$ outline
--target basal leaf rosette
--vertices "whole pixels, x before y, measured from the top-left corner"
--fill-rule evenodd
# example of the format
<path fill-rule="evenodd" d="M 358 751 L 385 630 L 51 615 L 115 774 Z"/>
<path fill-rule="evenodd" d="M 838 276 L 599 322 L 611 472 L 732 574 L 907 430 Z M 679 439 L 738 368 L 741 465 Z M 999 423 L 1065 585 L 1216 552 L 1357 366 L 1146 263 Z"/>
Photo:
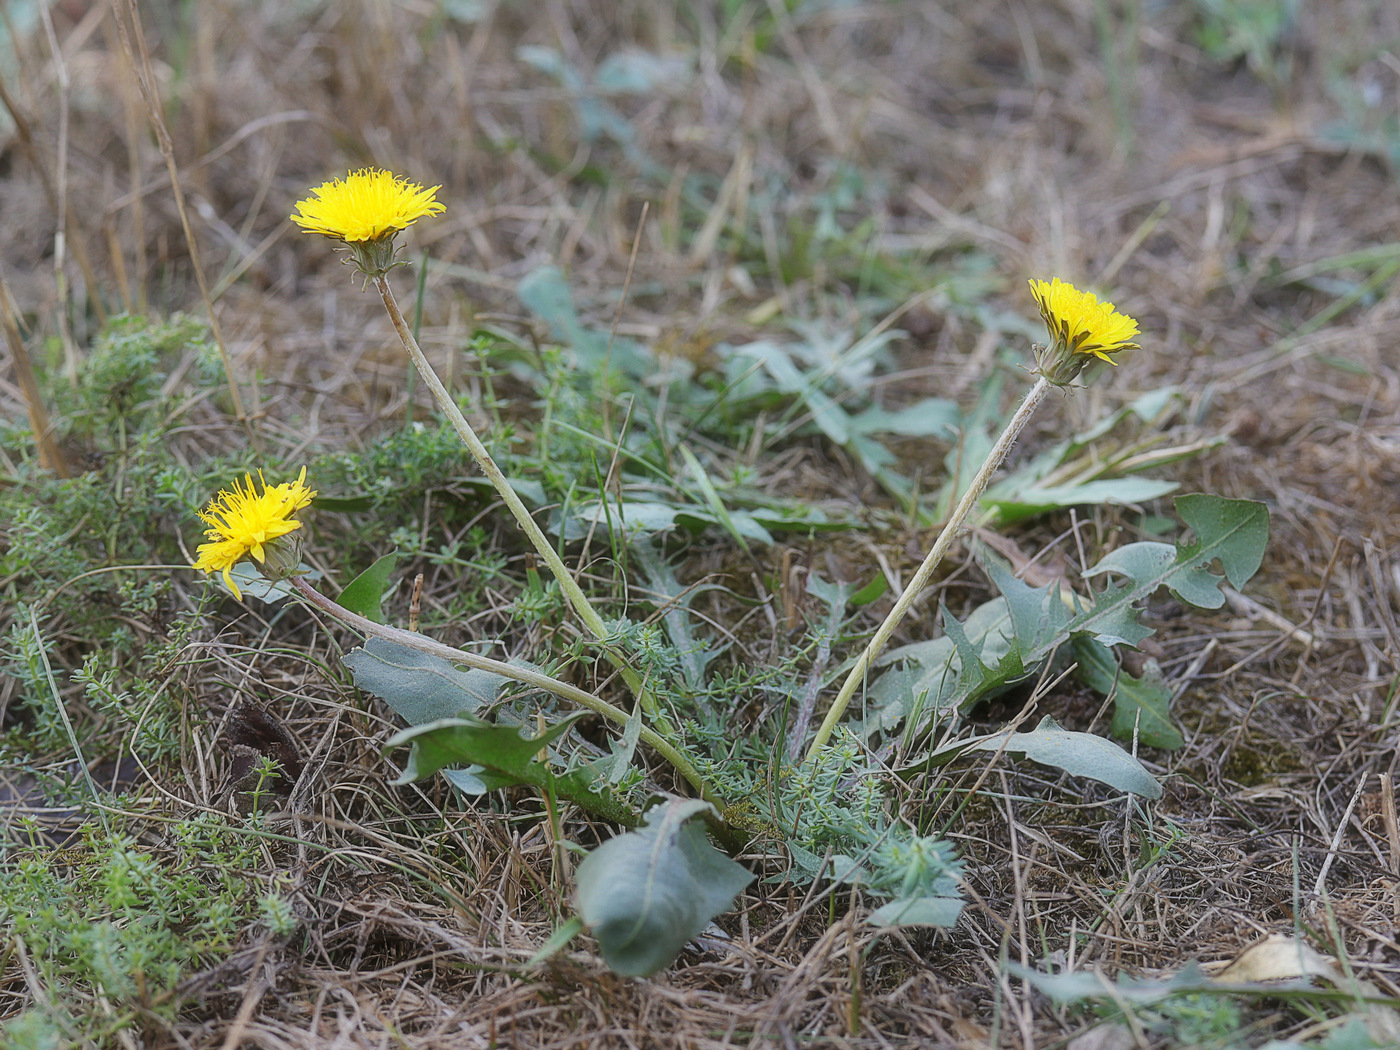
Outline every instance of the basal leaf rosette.
<path fill-rule="evenodd" d="M 367 168 L 350 172 L 345 179 L 333 179 L 311 190 L 309 197 L 298 202 L 291 220 L 306 232 L 319 234 L 344 242 L 356 267 L 367 277 L 378 277 L 394 267 L 395 235 L 421 218 L 442 213 L 446 207 L 434 197 L 440 185 L 428 188 L 385 170 Z"/>
<path fill-rule="evenodd" d="M 300 561 L 300 537 L 292 535 L 303 526 L 294 515 L 309 505 L 316 492 L 305 486 L 306 470 L 304 466 L 295 481 L 268 486 L 259 470 L 256 483 L 250 473 L 218 493 L 199 516 L 208 527 L 205 534 L 208 541 L 198 547 L 194 568 L 209 574 L 220 571 L 230 591 L 240 600 L 242 595 L 231 574 L 233 566 L 250 557 L 258 563 L 261 574 L 269 580 L 285 580 L 296 574 Z"/>
<path fill-rule="evenodd" d="M 1132 341 L 1139 333 L 1138 323 L 1131 317 L 1117 311 L 1112 302 L 1100 301 L 1095 294 L 1082 291 L 1055 277 L 1052 281 L 1033 279 L 1029 282 L 1049 335 L 1049 345 L 1037 349 L 1037 372 L 1052 384 L 1063 387 L 1072 383 L 1087 364 L 1096 359 L 1116 365 L 1113 355 L 1128 349 L 1139 349 L 1138 344 Z"/>

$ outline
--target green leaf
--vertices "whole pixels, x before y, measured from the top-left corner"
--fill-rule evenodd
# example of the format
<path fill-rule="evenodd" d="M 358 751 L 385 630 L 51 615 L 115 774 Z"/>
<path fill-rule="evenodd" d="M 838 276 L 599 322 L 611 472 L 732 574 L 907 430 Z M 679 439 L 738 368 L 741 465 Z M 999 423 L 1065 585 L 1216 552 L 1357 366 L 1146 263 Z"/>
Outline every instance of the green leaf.
<path fill-rule="evenodd" d="M 1159 498 L 1177 489 L 1179 485 L 1174 482 L 1138 477 L 1122 477 L 1046 487 L 1028 486 L 1017 491 L 1014 498 L 983 498 L 982 503 L 998 510 L 997 523 L 1005 525 L 1057 508 L 1085 505 L 1135 505 Z"/>
<path fill-rule="evenodd" d="M 285 580 L 271 581 L 261 575 L 254 562 L 246 561 L 233 566 L 229 572 L 244 599 L 251 596 L 269 604 L 277 604 L 291 596 L 294 592 L 290 584 Z M 318 578 L 321 574 L 312 570 L 303 563 L 299 568 L 299 574 L 311 579 Z M 226 592 L 232 594 L 224 583 L 220 573 L 214 577 Z"/>
<path fill-rule="evenodd" d="M 587 712 L 578 712 L 556 722 L 534 737 L 521 736 L 522 727 L 497 725 L 472 716 L 446 718 L 400 731 L 385 743 L 384 751 L 407 745 L 411 746 L 409 762 L 394 784 L 414 783 L 446 767 L 464 762 L 480 765 L 515 777 L 517 783 L 547 783 L 547 777 L 538 771 L 526 773 L 531 765 L 541 765 L 536 756 L 564 733 Z"/>
<path fill-rule="evenodd" d="M 827 609 L 819 623 L 813 624 L 815 636 L 829 644 L 839 636 L 841 628 L 846 621 L 845 608 L 857 588 L 852 584 L 840 581 L 827 581 L 815 571 L 808 573 L 806 584 L 807 593 L 818 599 Z"/>
<path fill-rule="evenodd" d="M 845 446 L 851 437 L 850 416 L 840 405 L 820 389 L 820 378 L 809 373 L 805 373 L 793 363 L 789 349 L 767 341 L 756 341 L 741 348 L 744 354 L 758 359 L 783 393 L 797 395 L 811 414 L 813 422 L 821 432 L 835 444 Z"/>
<path fill-rule="evenodd" d="M 1184 745 L 1184 738 L 1171 720 L 1170 711 L 1172 692 L 1167 686 L 1155 661 L 1148 661 L 1144 675 L 1137 679 L 1119 667 L 1112 651 L 1086 636 L 1074 639 L 1073 654 L 1079 666 L 1078 677 L 1103 695 L 1112 695 L 1116 704 L 1111 732 L 1120 740 L 1131 741 L 1135 733 L 1140 743 L 1173 751 Z"/>
<path fill-rule="evenodd" d="M 869 691 L 871 714 L 864 727 L 867 735 L 877 730 L 887 733 L 907 717 L 909 724 L 905 739 L 909 739 L 931 719 L 940 718 L 955 709 L 965 709 L 1015 681 L 1025 673 L 1025 662 L 1013 633 L 1013 621 L 1006 598 L 996 598 L 974 609 L 965 622 L 958 623 L 944 612 L 945 633 L 937 638 L 900 647 L 886 653 L 878 662 L 882 665 L 897 663 L 904 664 L 877 677 Z"/>
<path fill-rule="evenodd" d="M 552 724 L 536 737 L 524 737 L 519 726 L 496 725 L 472 716 L 448 718 L 403 730 L 386 742 L 384 751 L 410 744 L 409 762 L 395 784 L 413 783 L 451 766 L 480 766 L 483 773 L 474 774 L 491 788 L 521 783 L 569 800 L 591 813 L 623 825 L 632 825 L 638 822 L 636 812 L 612 791 L 594 789 L 595 776 L 589 769 L 577 768 L 555 772 L 548 761 L 540 761 L 538 755 L 589 712 L 578 712 Z"/>
<path fill-rule="evenodd" d="M 1113 1002 L 1151 1005 L 1181 993 L 1196 993 L 1210 988 L 1212 982 L 1200 971 L 1198 963 L 1192 961 L 1180 972 L 1167 979 L 1120 977 L 1114 980 L 1094 970 L 1046 974 L 1011 962 L 1007 968 L 1058 1004 L 1073 1003 L 1106 999 Z"/>
<path fill-rule="evenodd" d="M 579 318 L 567 280 L 557 266 L 545 264 L 527 273 L 517 285 L 517 295 L 525 306 L 549 325 L 552 337 L 571 349 L 585 370 L 592 372 L 607 364 L 626 374 L 636 376 L 643 374 L 651 365 L 651 354 L 640 344 L 628 338 L 610 338 L 608 333 L 587 328 Z"/>
<path fill-rule="evenodd" d="M 493 777 L 481 765 L 472 765 L 462 768 L 445 768 L 440 771 L 441 775 L 454 787 L 465 794 L 473 796 L 481 796 L 493 790 L 514 785 L 515 781 Z"/>
<path fill-rule="evenodd" d="M 1130 792 L 1153 800 L 1162 795 L 1161 786 L 1137 759 L 1112 742 L 1092 734 L 1064 730 L 1052 717 L 1047 716 L 1029 733 L 1016 732 L 995 734 L 974 744 L 973 750 L 994 751 L 1000 749 L 1004 738 L 1006 752 L 1023 754 L 1032 761 L 1059 768 L 1071 774 L 1100 781 L 1120 791 Z"/>
<path fill-rule="evenodd" d="M 556 930 L 546 942 L 526 963 L 524 969 L 530 970 L 551 958 L 566 947 L 583 929 L 583 923 L 579 918 L 573 917 Z"/>
<path fill-rule="evenodd" d="M 870 711 L 864 727 L 865 734 L 888 733 L 906 719 L 906 745 L 928 722 L 954 710 L 964 710 L 1040 669 L 1048 658 L 1076 636 L 1087 635 L 1104 647 L 1120 643 L 1135 645 L 1153 632 L 1139 622 L 1142 604 L 1164 584 L 1182 599 L 1200 607 L 1217 608 L 1224 602 L 1220 578 L 1207 568 L 1218 557 L 1231 582 L 1241 587 L 1260 565 L 1268 534 L 1268 513 L 1261 503 L 1202 495 L 1179 497 L 1177 504 L 1196 536 L 1189 545 L 1137 542 L 1112 552 L 1083 574 L 1086 578 L 1108 573 L 1127 577 L 1093 596 L 1090 604 L 1074 593 L 1062 596 L 1059 582 L 1037 589 L 1016 578 L 1001 560 L 984 551 L 979 554 L 1002 597 L 979 606 L 961 625 L 944 614 L 942 637 L 897 648 L 881 657 L 879 665 L 902 664 L 876 678 L 869 690 Z M 1140 740 L 1162 747 L 1180 746 L 1180 736 L 1171 724 L 1159 682 L 1121 682 L 1117 725 L 1142 717 Z M 1090 684 L 1100 689 L 1111 674 L 1088 679 L 1091 669 L 1083 672 Z"/>
<path fill-rule="evenodd" d="M 1096 597 L 1092 608 L 1073 619 L 1070 631 L 1090 633 L 1104 644 L 1124 643 L 1134 645 L 1154 632 L 1136 622 L 1140 604 L 1163 584 L 1182 600 L 1202 608 L 1219 608 L 1226 601 L 1219 588 L 1222 579 L 1207 568 L 1218 557 L 1231 583 L 1242 587 L 1261 563 L 1268 536 L 1268 514 L 1264 504 L 1246 500 L 1229 500 L 1207 494 L 1178 497 L 1177 508 L 1196 533 L 1195 542 L 1181 547 L 1141 541 L 1113 551 L 1081 575 L 1087 578 L 1111 572 L 1127 577 L 1127 582 L 1114 584 Z"/>
<path fill-rule="evenodd" d="M 615 973 L 632 976 L 648 976 L 671 964 L 686 942 L 699 934 L 713 917 L 731 906 L 736 895 L 754 878 L 748 871 L 710 845 L 698 816 L 713 808 L 699 800 L 673 800 L 648 812 L 646 827 L 614 837 L 590 853 L 576 871 L 575 908 L 598 941 L 604 960 Z"/>
<path fill-rule="evenodd" d="M 398 552 L 394 551 L 376 560 L 344 588 L 337 601 L 341 606 L 376 623 L 385 623 L 382 607 L 382 598 L 387 586 L 389 576 L 398 561 Z"/>
<path fill-rule="evenodd" d="M 1205 559 L 1215 556 L 1219 559 L 1229 581 L 1236 588 L 1243 587 L 1261 565 L 1269 534 L 1269 516 L 1265 503 L 1246 500 L 1232 500 L 1208 494 L 1191 494 L 1181 496 L 1174 501 L 1177 512 L 1196 534 L 1196 542 L 1189 547 L 1190 557 Z"/>
<path fill-rule="evenodd" d="M 674 569 L 665 559 L 659 543 L 638 543 L 633 548 L 634 559 L 645 575 L 651 593 L 646 595 L 659 609 L 671 644 L 679 656 L 681 670 L 687 685 L 698 693 L 702 691 L 706 681 L 706 668 L 719 653 L 711 649 L 708 640 L 696 636 L 692 623 L 691 604 L 698 595 L 708 590 L 719 589 L 718 585 L 704 584 L 688 587 L 681 586 Z"/>
<path fill-rule="evenodd" d="M 581 529 L 567 529 L 565 539 L 583 538 L 593 526 L 610 524 L 628 539 L 637 534 L 646 535 L 665 532 L 675 527 L 679 509 L 673 505 L 657 502 L 620 500 L 606 504 L 600 501 L 580 504 L 575 508 L 572 521 L 585 526 Z"/>
<path fill-rule="evenodd" d="M 774 500 L 771 506 L 755 506 L 743 512 L 759 525 L 771 532 L 784 531 L 795 531 L 804 533 L 864 530 L 868 525 L 854 514 L 841 519 L 834 519 L 820 508 L 803 502 Z"/>
<path fill-rule="evenodd" d="M 930 398 L 893 412 L 874 405 L 849 419 L 850 429 L 857 435 L 885 433 L 911 437 L 927 437 L 934 436 L 949 440 L 956 438 L 962 417 L 955 401 L 941 398 Z"/>
<path fill-rule="evenodd" d="M 1022 648 L 1027 663 L 1036 663 L 1068 637 L 1067 628 L 1074 610 L 1063 598 L 1060 584 L 1056 582 L 1040 588 L 1034 588 L 1015 576 L 1005 562 L 985 550 L 980 552 L 980 558 L 990 578 L 1005 600 L 1012 625 L 1012 636 Z"/>
<path fill-rule="evenodd" d="M 849 596 L 849 603 L 858 608 L 863 607 L 877 600 L 887 592 L 889 587 L 888 581 L 883 572 L 877 572 L 873 579 Z"/>
<path fill-rule="evenodd" d="M 598 765 L 602 770 L 606 770 L 606 779 L 608 784 L 617 785 L 633 767 L 633 759 L 643 725 L 641 704 L 638 704 L 628 718 L 622 736 L 612 741 L 612 754 Z"/>
<path fill-rule="evenodd" d="M 344 661 L 351 671 L 357 687 L 381 697 L 410 725 L 419 725 L 465 713 L 471 713 L 494 701 L 507 681 L 503 676 L 480 670 L 460 671 L 448 661 L 383 639 L 371 638 L 364 645 L 345 654 Z"/>
<path fill-rule="evenodd" d="M 912 772 L 946 764 L 968 751 L 1004 752 L 1023 755 L 1033 761 L 1061 769 L 1071 774 L 1097 780 L 1120 791 L 1129 792 L 1151 799 L 1160 798 L 1162 791 L 1161 786 L 1139 761 L 1112 742 L 1092 734 L 1064 730 L 1051 716 L 1045 716 L 1034 730 L 1025 733 L 1008 730 L 947 745 L 935 751 L 926 758 L 899 771 Z"/>
<path fill-rule="evenodd" d="M 594 89 L 606 93 L 649 95 L 654 92 L 670 89 L 684 83 L 690 74 L 690 64 L 688 58 L 672 54 L 660 55 L 641 50 L 625 50 L 611 53 L 596 67 L 593 79 Z"/>
<path fill-rule="evenodd" d="M 873 926 L 898 926 L 921 925 L 945 928 L 955 925 L 964 906 L 964 901 L 956 897 L 921 897 L 899 899 L 886 903 L 870 915 L 865 921 Z"/>
<path fill-rule="evenodd" d="M 953 435 L 960 417 L 955 403 L 942 399 L 929 399 L 894 413 L 874 406 L 854 416 L 821 388 L 834 377 L 843 378 L 857 374 L 895 333 L 887 330 L 876 337 L 859 340 L 840 350 L 845 341 L 815 340 L 811 345 L 779 345 L 763 339 L 734 349 L 732 361 L 752 361 L 761 366 L 781 392 L 797 397 L 797 404 L 808 411 L 812 425 L 834 443 L 844 448 L 885 488 L 900 501 L 906 511 L 913 511 L 913 484 L 895 472 L 896 457 L 872 435 L 883 433 L 913 436 L 936 434 Z M 796 354 L 818 364 L 805 370 L 792 360 Z"/>
<path fill-rule="evenodd" d="M 523 501 L 536 507 L 545 506 L 549 501 L 542 483 L 534 479 L 517 477 L 507 479 L 510 486 Z M 496 490 L 493 482 L 486 477 L 470 476 L 452 479 L 454 487 L 477 489 L 483 496 L 495 499 Z"/>
<path fill-rule="evenodd" d="M 990 485 L 980 502 L 997 524 L 1005 525 L 1060 507 L 1099 503 L 1138 504 L 1164 495 L 1178 487 L 1174 482 L 1120 476 L 1126 472 L 1142 468 L 1140 457 L 1131 453 L 1145 451 L 1162 437 L 1160 429 L 1182 399 L 1179 389 L 1167 387 L 1146 393 L 1067 440 L 1047 448 Z M 1092 447 L 1132 415 L 1160 432 L 1107 459 Z M 1181 452 L 1181 456 L 1198 454 L 1211 444 L 1199 442 Z"/>
<path fill-rule="evenodd" d="M 723 527 L 746 555 L 752 555 L 744 534 L 724 504 L 718 492 L 704 467 L 687 445 L 682 444 L 677 447 L 711 511 Z M 768 545 L 772 545 L 773 539 L 761 526 L 757 526 L 764 536 Z"/>

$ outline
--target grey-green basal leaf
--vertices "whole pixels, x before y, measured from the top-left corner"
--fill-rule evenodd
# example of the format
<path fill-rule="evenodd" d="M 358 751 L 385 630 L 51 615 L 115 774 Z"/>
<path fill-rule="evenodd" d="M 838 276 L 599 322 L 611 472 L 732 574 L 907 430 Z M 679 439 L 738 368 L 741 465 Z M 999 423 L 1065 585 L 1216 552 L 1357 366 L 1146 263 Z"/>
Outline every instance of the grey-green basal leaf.
<path fill-rule="evenodd" d="M 713 809 L 699 800 L 673 800 L 648 812 L 646 827 L 611 838 L 589 854 L 576 871 L 576 911 L 597 940 L 604 959 L 613 971 L 627 976 L 647 976 L 671 964 L 687 941 L 698 935 L 714 916 L 727 909 L 754 876 L 709 844 L 700 815 Z"/>
<path fill-rule="evenodd" d="M 1104 783 L 1118 790 L 1153 799 L 1161 797 L 1161 786 L 1136 758 L 1111 741 L 1092 734 L 1065 730 L 1050 716 L 1045 716 L 1034 730 L 1022 733 L 1009 730 L 944 745 L 926 757 L 900 770 L 910 772 L 943 765 L 970 751 L 1002 752 L 1023 755 L 1030 760 Z"/>
<path fill-rule="evenodd" d="M 364 645 L 345 654 L 344 662 L 351 670 L 356 686 L 383 699 L 410 725 L 419 725 L 465 713 L 473 713 L 496 699 L 508 679 L 483 670 L 460 670 L 444 659 L 378 638 L 371 638 Z"/>

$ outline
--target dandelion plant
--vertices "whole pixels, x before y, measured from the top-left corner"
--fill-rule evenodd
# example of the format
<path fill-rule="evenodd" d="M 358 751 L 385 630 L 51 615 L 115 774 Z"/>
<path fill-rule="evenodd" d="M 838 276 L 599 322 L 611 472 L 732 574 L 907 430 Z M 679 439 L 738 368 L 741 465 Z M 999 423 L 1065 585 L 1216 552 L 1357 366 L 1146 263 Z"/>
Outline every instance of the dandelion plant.
<path fill-rule="evenodd" d="M 401 313 L 386 275 L 397 266 L 395 236 L 421 218 L 442 214 L 446 207 L 435 199 L 436 187 L 427 188 L 384 170 L 364 169 L 313 188 L 310 197 L 297 203 L 297 213 L 290 218 L 306 232 L 319 234 L 345 243 L 349 261 L 367 281 L 373 281 L 399 338 L 437 404 L 551 572 L 574 611 L 596 642 L 604 643 L 609 635 L 607 626 L 474 431 L 424 355 Z M 666 729 L 665 719 L 639 674 L 610 648 L 604 649 L 648 715 Z"/>
<path fill-rule="evenodd" d="M 1037 379 L 983 462 L 918 569 L 849 672 L 809 748 L 807 758 L 811 762 L 825 746 L 873 664 L 951 546 L 992 477 L 1051 387 L 1067 388 L 1079 377 L 1086 365 L 1097 359 L 1116 365 L 1114 354 L 1139 347 L 1131 341 L 1139 332 L 1137 321 L 1117 311 L 1113 305 L 1056 278 L 1049 282 L 1031 279 L 1030 286 L 1049 334 L 1049 345 L 1036 347 Z"/>

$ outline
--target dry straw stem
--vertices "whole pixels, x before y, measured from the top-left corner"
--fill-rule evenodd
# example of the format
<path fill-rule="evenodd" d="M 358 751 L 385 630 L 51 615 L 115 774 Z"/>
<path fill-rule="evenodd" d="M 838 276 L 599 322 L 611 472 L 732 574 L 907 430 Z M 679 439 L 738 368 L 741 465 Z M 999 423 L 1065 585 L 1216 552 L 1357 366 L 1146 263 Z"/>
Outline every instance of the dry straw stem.
<path fill-rule="evenodd" d="M 195 275 L 201 292 L 212 334 L 219 349 L 234 412 L 256 448 L 258 442 L 243 404 L 235 378 L 231 359 L 226 346 L 202 265 L 198 244 L 190 222 L 174 153 L 174 147 L 163 117 L 147 50 L 139 11 L 135 0 L 124 0 L 120 7 L 126 10 L 131 26 L 115 11 L 114 17 L 123 47 L 133 70 L 166 165 L 174 199 Z"/>
<path fill-rule="evenodd" d="M 60 205 L 61 200 L 66 202 L 66 177 L 63 181 L 63 196 L 55 185 L 54 178 L 37 144 L 28 118 L 9 91 L 4 78 L 0 75 L 0 102 L 13 124 L 13 135 L 36 175 L 50 212 L 62 218 L 55 240 L 55 273 L 61 273 L 58 269 L 59 241 L 71 249 L 85 280 L 87 300 L 95 318 L 100 322 L 106 322 L 107 311 L 99 291 L 102 286 L 98 279 L 85 245 L 85 240 L 81 226 L 70 208 Z M 61 84 L 66 84 L 66 68 L 59 65 Z M 55 52 L 55 63 L 61 63 L 61 53 Z M 66 119 L 68 108 L 65 101 L 63 114 Z M 48 7 L 40 7 L 47 18 Z"/>
<path fill-rule="evenodd" d="M 438 406 L 500 496 L 556 579 L 574 611 L 590 633 L 601 643 L 608 635 L 607 627 L 542 531 L 459 409 L 418 345 L 403 317 L 385 275 L 379 274 L 374 279 L 392 323 L 417 370 L 431 391 Z M 659 707 L 639 674 L 624 663 L 619 655 L 605 646 L 605 652 L 649 717 L 661 720 Z"/>
<path fill-rule="evenodd" d="M 997 469 L 1049 390 L 1051 383 L 1042 376 L 1031 388 L 988 455 L 932 547 L 896 603 L 879 627 L 854 665 L 820 727 L 807 753 L 807 761 L 813 761 L 843 716 L 853 696 L 873 664 L 943 558 Z"/>
<path fill-rule="evenodd" d="M 416 634 L 378 623 L 347 610 L 313 588 L 305 579 L 297 577 L 289 581 L 292 587 L 312 605 L 361 633 L 455 663 L 490 672 L 550 693 L 594 712 L 623 727 L 629 720 L 626 712 L 596 695 L 538 672 L 457 649 Z M 713 791 L 688 759 L 670 743 L 650 728 L 643 726 L 640 731 L 640 739 L 659 753 L 690 783 L 703 799 L 722 811 L 725 804 Z"/>
<path fill-rule="evenodd" d="M 31 363 L 20 333 L 8 285 L 0 274 L 0 326 L 4 329 L 5 339 L 9 348 L 37 446 L 40 466 L 63 478 L 71 476 L 60 446 L 54 438 L 51 425 Z"/>

